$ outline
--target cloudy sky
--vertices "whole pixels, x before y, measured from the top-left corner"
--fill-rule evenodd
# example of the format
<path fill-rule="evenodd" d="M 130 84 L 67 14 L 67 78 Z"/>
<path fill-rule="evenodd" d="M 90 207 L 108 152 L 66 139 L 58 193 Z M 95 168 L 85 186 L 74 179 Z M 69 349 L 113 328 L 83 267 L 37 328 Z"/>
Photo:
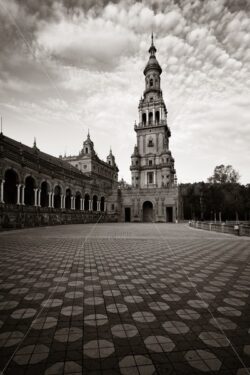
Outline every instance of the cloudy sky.
<path fill-rule="evenodd" d="M 157 57 L 162 67 L 162 87 L 169 114 L 168 120 L 172 133 L 170 147 L 176 162 L 178 182 L 206 181 L 217 164 L 232 164 L 240 173 L 242 183 L 250 183 L 250 0 L 147 0 L 143 1 L 127 0 L 115 1 L 95 0 L 0 0 L 0 111 L 3 118 L 3 133 L 31 146 L 35 135 L 39 149 L 54 155 L 78 153 L 89 129 L 99 157 L 106 158 L 111 145 L 120 170 L 119 176 L 130 182 L 130 158 L 136 139 L 133 126 L 138 117 L 137 107 L 144 88 L 143 69 L 148 59 L 151 30 L 155 32 L 155 43 L 158 50 Z"/>

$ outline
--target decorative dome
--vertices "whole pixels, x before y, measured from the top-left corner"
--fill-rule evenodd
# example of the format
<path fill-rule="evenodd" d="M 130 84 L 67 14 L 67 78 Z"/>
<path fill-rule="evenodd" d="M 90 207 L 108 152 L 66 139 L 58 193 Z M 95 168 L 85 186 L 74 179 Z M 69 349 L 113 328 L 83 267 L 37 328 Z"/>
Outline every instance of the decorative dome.
<path fill-rule="evenodd" d="M 144 70 L 144 75 L 146 75 L 148 71 L 153 69 L 154 70 L 158 71 L 160 75 L 162 72 L 162 70 L 160 65 L 157 60 L 155 56 L 155 54 L 157 50 L 154 45 L 153 37 L 153 33 L 152 32 L 151 41 L 152 39 L 151 45 L 149 49 L 149 51 L 150 55 L 149 60 Z"/>

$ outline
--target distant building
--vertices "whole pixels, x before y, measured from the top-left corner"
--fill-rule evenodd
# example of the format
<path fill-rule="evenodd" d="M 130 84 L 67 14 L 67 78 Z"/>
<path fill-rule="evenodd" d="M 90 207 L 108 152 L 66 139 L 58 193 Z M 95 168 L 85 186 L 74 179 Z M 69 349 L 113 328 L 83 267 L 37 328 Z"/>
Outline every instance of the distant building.
<path fill-rule="evenodd" d="M 169 146 L 169 139 L 171 134 L 167 121 L 167 110 L 164 102 L 160 83 L 162 70 L 155 56 L 156 50 L 152 37 L 152 43 L 149 50 L 149 60 L 144 70 L 145 80 L 145 90 L 139 104 L 139 123 L 134 126 L 137 137 L 137 141 L 131 159 L 131 172 L 132 184 L 128 185 L 125 181 L 118 182 L 118 168 L 111 150 L 105 161 L 100 160 L 95 151 L 89 132 L 78 156 L 66 156 L 57 158 L 40 151 L 34 141 L 33 147 L 28 147 L 0 133 L 0 228 L 87 222 L 105 221 L 140 222 L 173 222 L 178 218 L 177 205 L 178 196 L 174 162 Z"/>

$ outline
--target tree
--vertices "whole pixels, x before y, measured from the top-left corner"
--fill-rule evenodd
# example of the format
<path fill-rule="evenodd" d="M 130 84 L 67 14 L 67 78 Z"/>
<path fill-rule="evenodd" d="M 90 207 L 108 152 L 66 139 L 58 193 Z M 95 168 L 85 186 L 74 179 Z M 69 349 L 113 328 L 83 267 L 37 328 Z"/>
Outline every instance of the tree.
<path fill-rule="evenodd" d="M 230 165 L 225 166 L 225 165 L 221 164 L 223 165 L 216 166 L 214 170 L 214 172 L 212 176 L 208 178 L 208 182 L 213 184 L 218 183 L 222 184 L 229 183 L 238 183 L 240 177 L 238 171 L 237 171 Z"/>

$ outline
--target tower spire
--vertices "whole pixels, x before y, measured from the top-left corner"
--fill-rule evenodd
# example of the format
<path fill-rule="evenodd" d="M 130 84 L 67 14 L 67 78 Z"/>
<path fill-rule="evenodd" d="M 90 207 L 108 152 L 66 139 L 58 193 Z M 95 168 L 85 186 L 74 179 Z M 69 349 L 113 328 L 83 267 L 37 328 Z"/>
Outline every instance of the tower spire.
<path fill-rule="evenodd" d="M 155 56 L 156 51 L 157 51 L 154 45 L 154 36 L 152 31 L 151 36 L 151 45 L 149 49 L 150 56 Z"/>

